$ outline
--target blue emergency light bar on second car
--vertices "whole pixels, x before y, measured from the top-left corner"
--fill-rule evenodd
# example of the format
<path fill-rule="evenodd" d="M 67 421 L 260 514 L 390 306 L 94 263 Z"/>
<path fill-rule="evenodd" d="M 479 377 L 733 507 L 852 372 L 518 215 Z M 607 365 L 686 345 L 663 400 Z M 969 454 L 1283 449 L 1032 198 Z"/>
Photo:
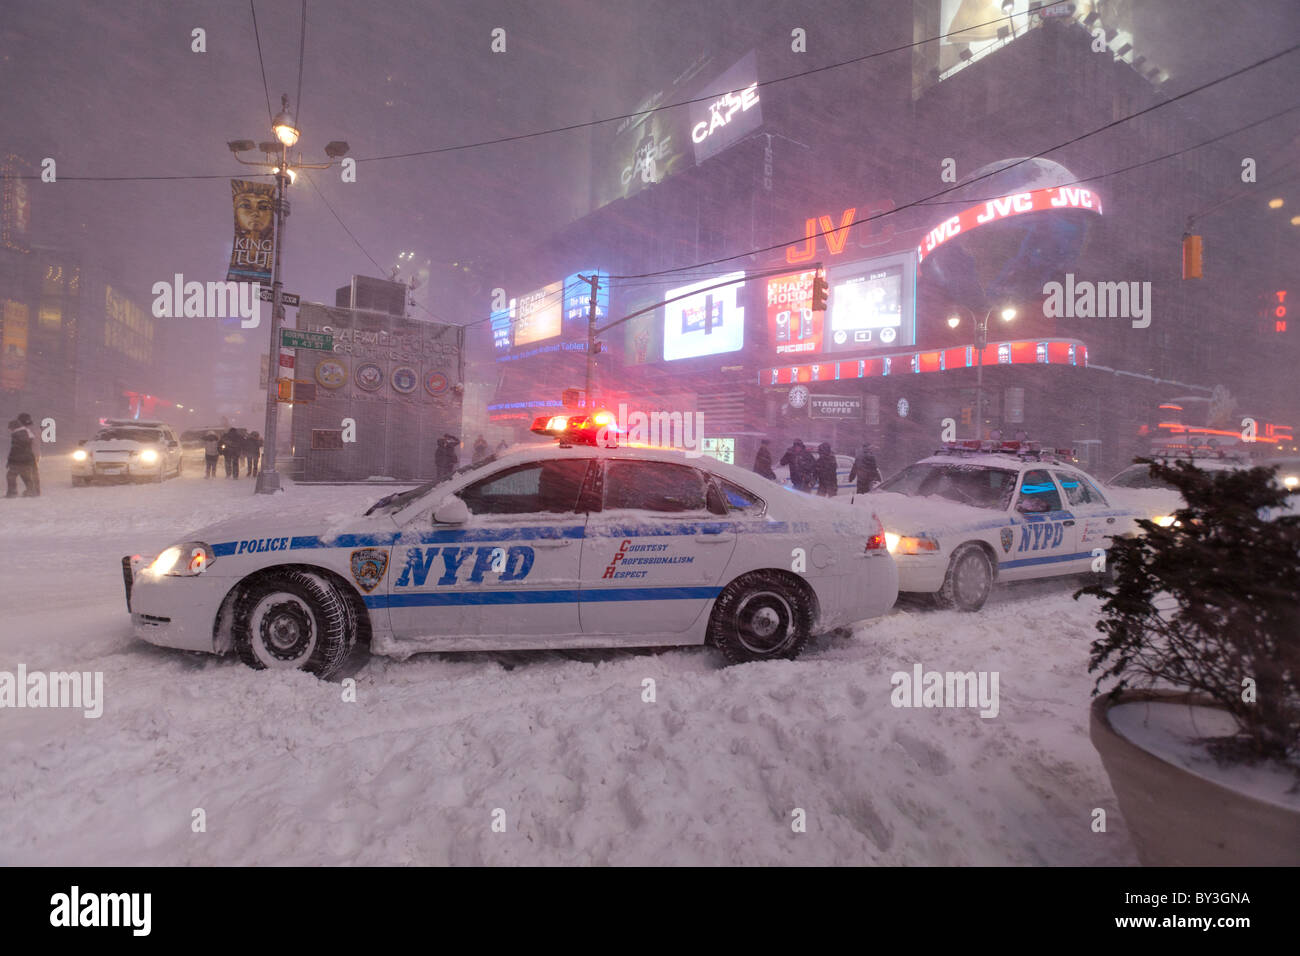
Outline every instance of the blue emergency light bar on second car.
<path fill-rule="evenodd" d="M 960 440 L 962 441 L 946 442 L 942 448 L 936 450 L 935 455 L 962 455 L 995 454 L 1011 455 L 1024 460 L 1053 461 L 1071 461 L 1077 458 L 1074 448 L 1042 449 L 1041 442 L 1029 441 Z"/>

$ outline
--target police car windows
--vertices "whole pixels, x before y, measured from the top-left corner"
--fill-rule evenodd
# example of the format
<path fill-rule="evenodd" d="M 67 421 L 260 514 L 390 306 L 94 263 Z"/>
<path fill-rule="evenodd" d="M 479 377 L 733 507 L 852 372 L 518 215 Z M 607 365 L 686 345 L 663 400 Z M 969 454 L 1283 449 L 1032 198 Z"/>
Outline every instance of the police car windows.
<path fill-rule="evenodd" d="M 765 507 L 765 502 L 754 494 L 730 482 L 720 479 L 715 479 L 721 491 L 729 512 L 736 512 L 754 514 L 761 514 Z"/>
<path fill-rule="evenodd" d="M 1057 472 L 1056 476 L 1065 492 L 1068 503 L 1072 505 L 1086 505 L 1090 504 L 1103 505 L 1107 504 L 1104 498 L 1092 484 L 1080 475 L 1067 472 Z"/>
<path fill-rule="evenodd" d="M 1017 500 L 1017 510 L 1026 513 L 1042 513 L 1062 510 L 1060 496 L 1050 474 L 1045 470 L 1032 470 L 1024 472 L 1020 494 Z"/>
<path fill-rule="evenodd" d="M 573 514 L 588 465 L 588 459 L 561 459 L 540 463 L 518 466 L 483 479 L 458 492 L 471 514 L 488 515 L 540 513 Z"/>
<path fill-rule="evenodd" d="M 615 461 L 609 463 L 606 471 L 604 508 L 608 510 L 631 509 L 670 513 L 706 510 L 707 506 L 705 482 L 701 474 L 693 468 L 668 462 L 637 462 Z"/>

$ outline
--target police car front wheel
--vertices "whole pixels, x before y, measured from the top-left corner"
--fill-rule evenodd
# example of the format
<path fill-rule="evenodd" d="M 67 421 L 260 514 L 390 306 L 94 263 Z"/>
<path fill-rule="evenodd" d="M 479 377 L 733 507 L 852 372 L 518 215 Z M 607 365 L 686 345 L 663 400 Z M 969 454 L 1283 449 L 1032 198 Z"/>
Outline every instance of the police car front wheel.
<path fill-rule="evenodd" d="M 752 572 L 742 576 L 727 586 L 717 599 L 710 621 L 708 639 L 731 664 L 770 659 L 793 659 L 800 653 L 808 639 L 812 621 L 811 600 L 803 587 L 784 581 L 777 575 L 764 572 Z"/>
<path fill-rule="evenodd" d="M 315 574 L 286 568 L 266 575 L 247 586 L 236 602 L 233 629 L 234 644 L 242 661 L 255 669 L 300 669 L 326 679 L 342 664 L 351 649 L 354 638 L 353 617 L 346 599 L 326 580 Z"/>

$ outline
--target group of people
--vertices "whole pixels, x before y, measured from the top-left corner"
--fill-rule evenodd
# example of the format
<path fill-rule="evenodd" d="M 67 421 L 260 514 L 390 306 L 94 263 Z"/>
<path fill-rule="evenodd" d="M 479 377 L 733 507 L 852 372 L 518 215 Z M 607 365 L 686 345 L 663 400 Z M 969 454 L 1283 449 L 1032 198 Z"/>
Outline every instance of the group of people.
<path fill-rule="evenodd" d="M 9 422 L 10 446 L 7 460 L 6 483 L 6 498 L 18 497 L 17 486 L 20 477 L 24 487 L 22 497 L 38 497 L 40 493 L 39 462 L 40 456 L 40 441 L 31 415 L 25 412 Z"/>
<path fill-rule="evenodd" d="M 837 459 L 829 442 L 819 443 L 816 457 L 800 439 L 795 439 L 779 461 L 778 465 L 788 467 L 791 485 L 796 490 L 834 498 L 838 492 Z M 865 493 L 882 480 L 880 472 L 870 445 L 864 443 L 856 457 L 848 479 L 855 482 L 857 493 Z M 753 469 L 755 473 L 772 480 L 776 480 L 769 440 L 763 439 L 757 452 Z"/>
<path fill-rule="evenodd" d="M 263 441 L 259 433 L 255 431 L 243 435 L 233 426 L 219 436 L 215 431 L 208 432 L 204 438 L 205 466 L 205 478 L 215 478 L 218 459 L 223 457 L 225 465 L 226 478 L 240 478 L 240 463 L 243 459 L 246 478 L 258 476 Z"/>

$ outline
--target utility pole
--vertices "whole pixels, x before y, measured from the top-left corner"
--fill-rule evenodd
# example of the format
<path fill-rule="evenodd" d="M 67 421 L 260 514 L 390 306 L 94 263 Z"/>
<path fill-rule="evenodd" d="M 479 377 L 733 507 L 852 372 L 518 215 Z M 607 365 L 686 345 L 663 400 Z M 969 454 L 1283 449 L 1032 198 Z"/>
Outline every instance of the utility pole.
<path fill-rule="evenodd" d="M 584 399 L 588 413 L 595 407 L 593 395 L 593 387 L 595 372 L 595 358 L 597 342 L 596 336 L 597 322 L 597 298 L 599 283 L 599 276 L 594 274 L 590 277 L 579 275 L 579 279 L 589 284 L 591 288 L 589 303 Z"/>

